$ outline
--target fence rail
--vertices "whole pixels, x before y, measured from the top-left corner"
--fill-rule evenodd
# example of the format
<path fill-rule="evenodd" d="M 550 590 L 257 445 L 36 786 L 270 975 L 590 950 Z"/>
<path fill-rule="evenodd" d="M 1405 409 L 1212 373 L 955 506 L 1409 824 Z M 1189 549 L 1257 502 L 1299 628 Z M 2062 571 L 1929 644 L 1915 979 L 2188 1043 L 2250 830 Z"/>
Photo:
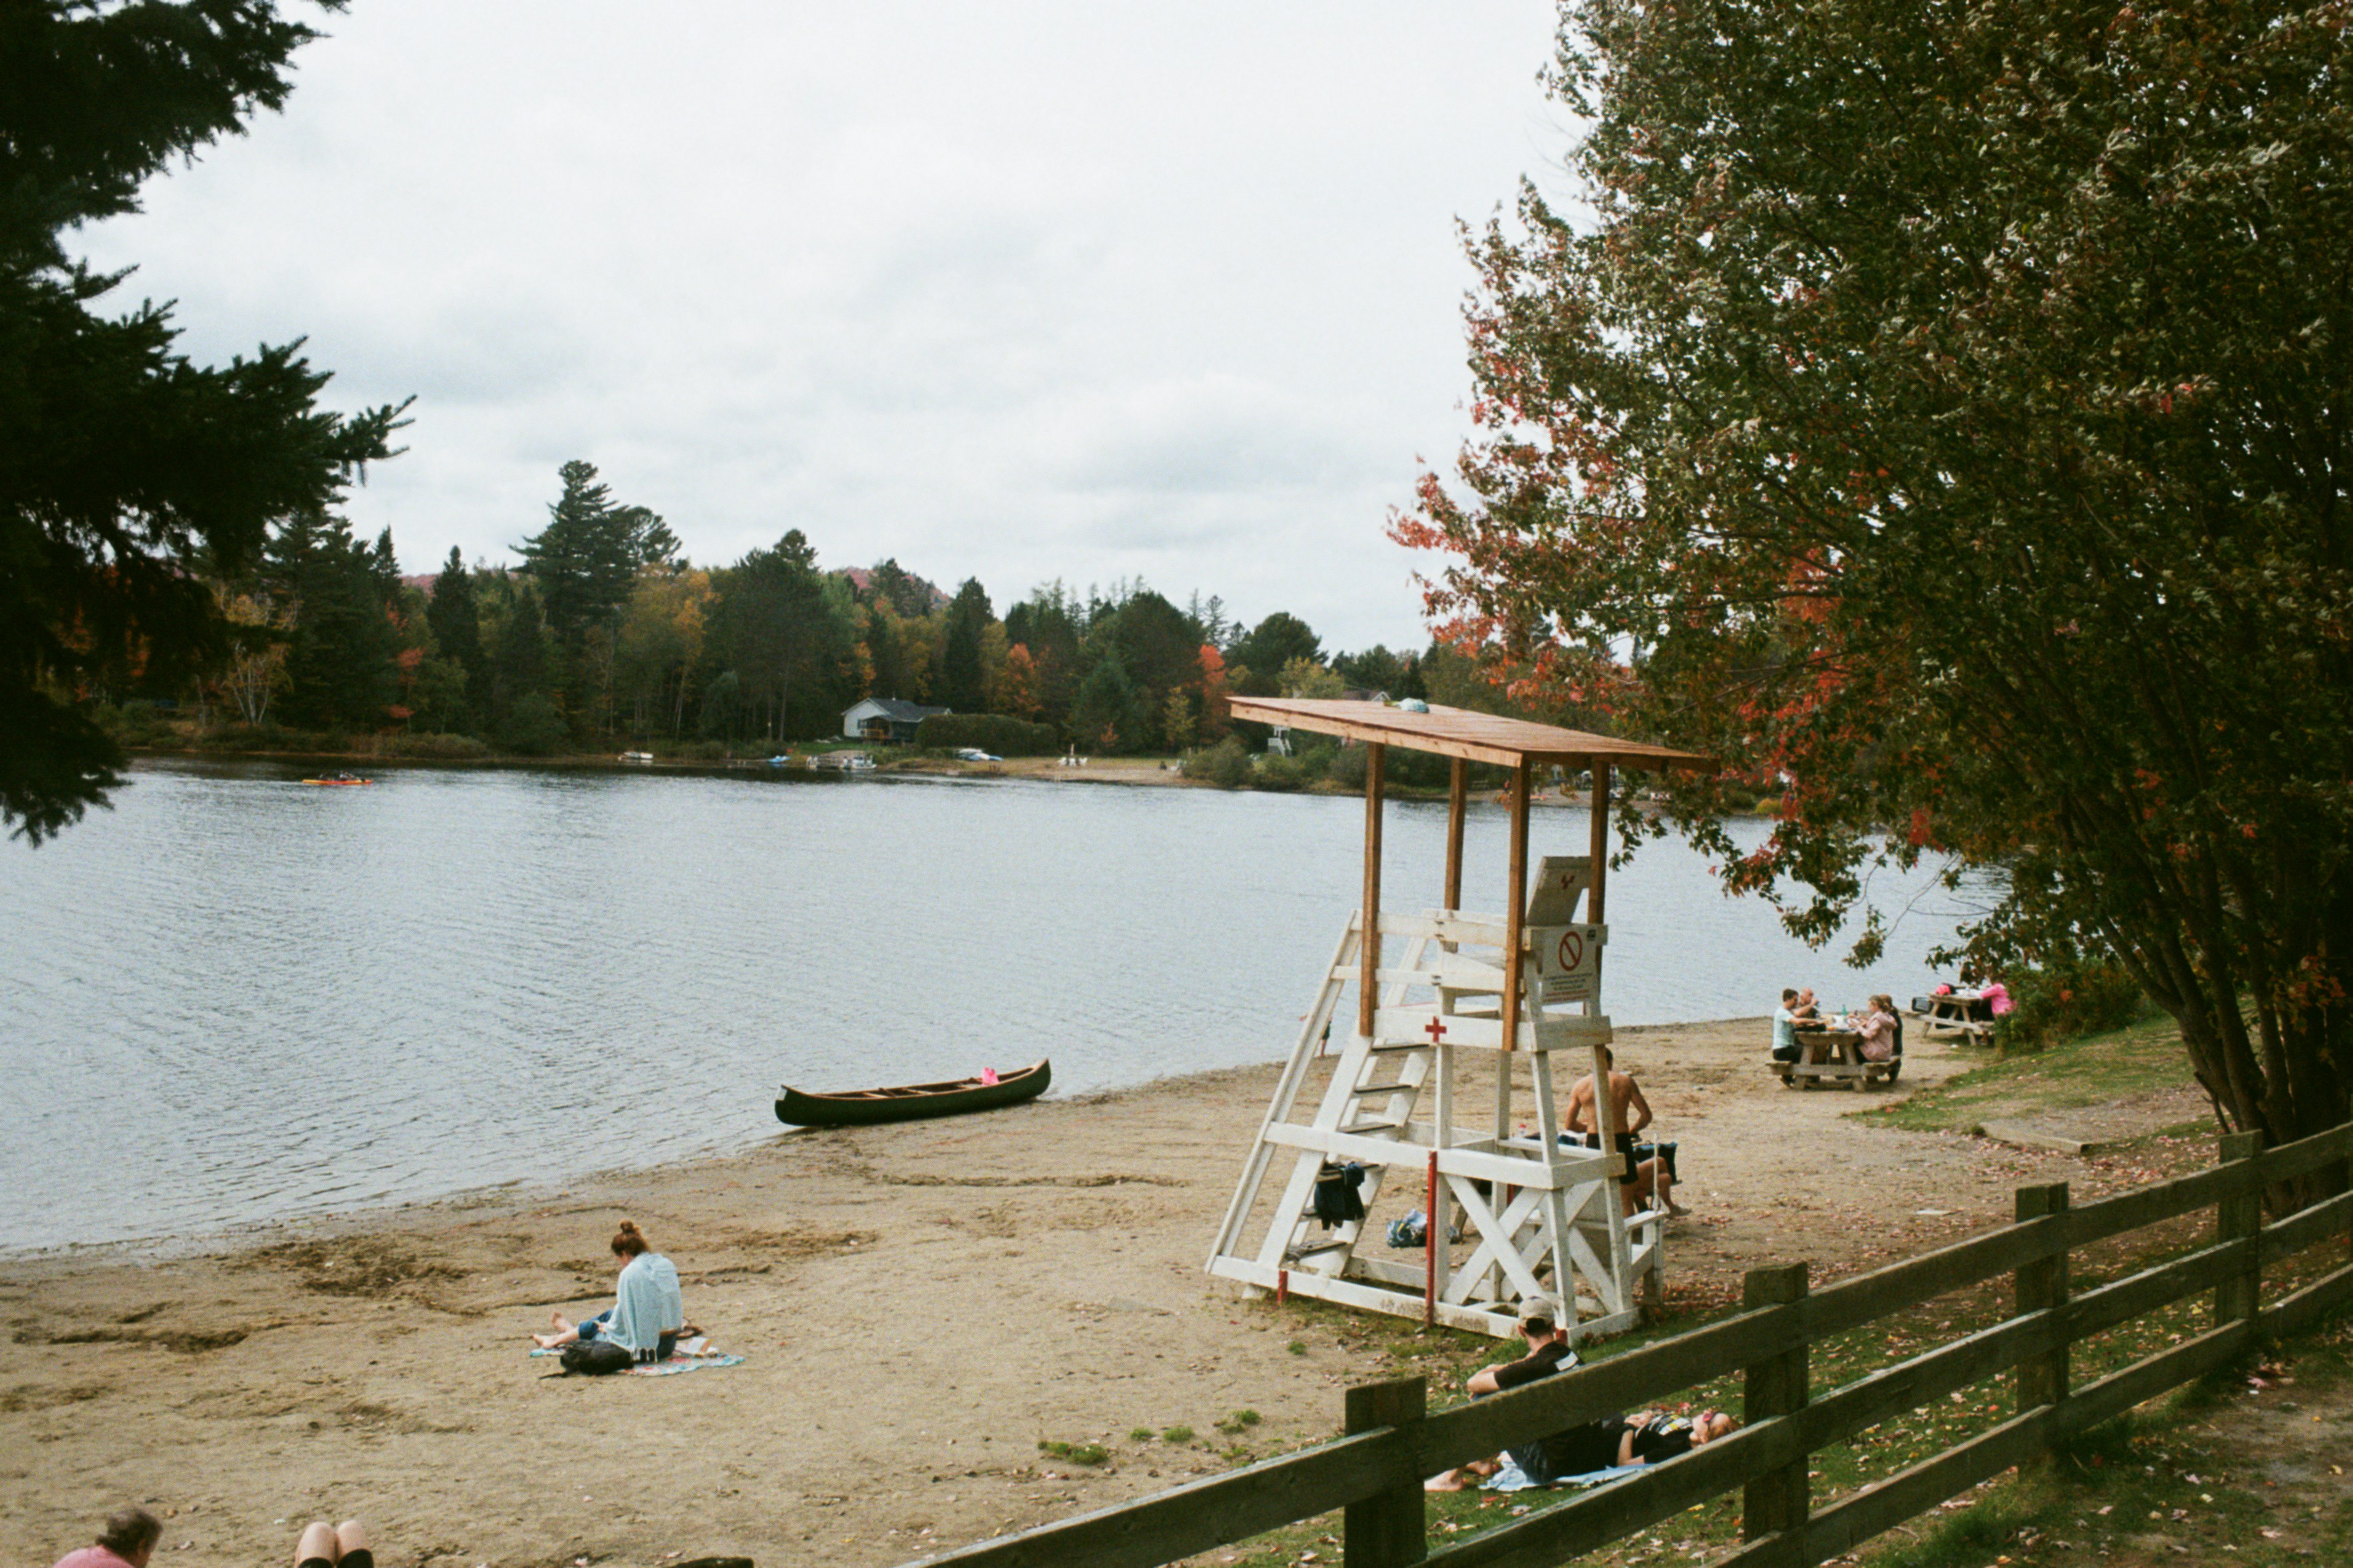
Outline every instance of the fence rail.
<path fill-rule="evenodd" d="M 2222 1139 L 2220 1164 L 2186 1177 L 2072 1208 L 2065 1183 L 2020 1189 L 2016 1224 L 1811 1292 L 1803 1264 L 1752 1271 L 1738 1314 L 1689 1333 L 1432 1415 L 1419 1379 L 1349 1389 L 1345 1436 L 1145 1499 L 924 1560 L 937 1568 L 1149 1568 L 1334 1510 L 1345 1510 L 1344 1560 L 1353 1568 L 1430 1563 L 1450 1568 L 1548 1568 L 1737 1488 L 1744 1489 L 1744 1544 L 1718 1563 L 1750 1568 L 1810 1568 L 2013 1466 L 2037 1459 L 2078 1433 L 2228 1362 L 2262 1340 L 2295 1330 L 2353 1301 L 2353 1266 L 2343 1266 L 2264 1307 L 2260 1293 L 2263 1267 L 2353 1229 L 2353 1123 L 2263 1152 L 2250 1133 Z M 1745 1427 L 1683 1457 L 1430 1552 L 1420 1484 L 1423 1478 L 1611 1413 L 1641 1407 L 1735 1371 L 1744 1373 Z M 2020 1407 L 2014 1417 L 1815 1512 L 1809 1498 L 1809 1457 L 1907 1409 L 2014 1370 Z M 2013 1281 L 2011 1316 L 1813 1398 L 1809 1383 L 1809 1345 L 2005 1274 Z M 2074 1342 L 2211 1290 L 2215 1325 L 2205 1332 L 2079 1387 L 2070 1386 L 2069 1349 Z M 2190 1253 L 2084 1291 L 2071 1289 L 2070 1255 L 2092 1244 L 2211 1208 L 2215 1239 Z M 2264 1189 L 2321 1171 L 2337 1193 L 2266 1225 L 2261 1218 Z"/>

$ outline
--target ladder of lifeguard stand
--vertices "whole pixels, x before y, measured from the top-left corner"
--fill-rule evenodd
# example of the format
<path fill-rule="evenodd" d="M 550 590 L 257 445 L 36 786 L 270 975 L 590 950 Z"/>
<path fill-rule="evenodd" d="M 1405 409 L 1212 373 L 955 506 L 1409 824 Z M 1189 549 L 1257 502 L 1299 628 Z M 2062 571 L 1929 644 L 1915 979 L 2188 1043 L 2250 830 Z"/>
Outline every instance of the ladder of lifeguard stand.
<path fill-rule="evenodd" d="M 1630 1227 L 1620 1209 L 1615 1151 L 1561 1147 L 1550 1057 L 1555 1049 L 1588 1046 L 1597 1075 L 1610 1027 L 1599 1010 L 1600 927 L 1574 924 L 1575 905 L 1591 881 L 1589 860 L 1546 859 L 1529 906 L 1519 1005 L 1508 1053 L 1501 1012 L 1504 921 L 1445 912 L 1380 916 L 1380 938 L 1404 941 L 1402 961 L 1379 965 L 1372 1033 L 1349 1033 L 1311 1121 L 1296 1121 L 1303 1094 L 1344 990 L 1361 977 L 1362 914 L 1353 915 L 1323 978 L 1228 1211 L 1208 1267 L 1224 1277 L 1501 1335 L 1514 1331 L 1519 1300 L 1540 1293 L 1568 1299 L 1580 1334 L 1616 1332 L 1637 1320 L 1636 1282 L 1655 1299 L 1662 1267 L 1655 1219 Z M 1362 1249 L 1366 1221 L 1322 1227 L 1312 1208 L 1316 1178 L 1327 1161 L 1364 1167 L 1360 1195 L 1369 1211 L 1392 1169 L 1422 1192 L 1434 1167 L 1443 1199 L 1427 1217 L 1426 1245 L 1435 1251 L 1417 1266 Z M 1493 1136 L 1455 1125 L 1454 1080 L 1459 1051 L 1492 1053 L 1497 1071 Z M 1510 1133 L 1511 1055 L 1527 1054 L 1536 1109 L 1534 1139 Z M 1257 1247 L 1248 1248 L 1245 1236 L 1280 1151 L 1293 1160 Z M 1461 1214 L 1468 1256 L 1453 1259 L 1449 1211 Z M 1547 1000 L 1583 1001 L 1583 1016 L 1548 1014 Z M 1414 1123 L 1425 1088 L 1433 1091 L 1430 1119 Z M 1417 989 L 1433 1000 L 1409 1002 Z"/>

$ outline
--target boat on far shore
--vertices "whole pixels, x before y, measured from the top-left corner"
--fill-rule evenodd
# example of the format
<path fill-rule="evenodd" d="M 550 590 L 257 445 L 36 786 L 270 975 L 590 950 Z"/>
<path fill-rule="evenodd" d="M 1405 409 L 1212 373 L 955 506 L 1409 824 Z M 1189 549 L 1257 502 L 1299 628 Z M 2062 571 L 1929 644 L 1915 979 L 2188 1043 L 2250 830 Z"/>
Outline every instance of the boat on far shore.
<path fill-rule="evenodd" d="M 318 777 L 303 778 L 301 782 L 306 785 L 326 787 L 351 787 L 372 785 L 373 779 L 355 776 L 346 772 L 339 772 Z"/>
<path fill-rule="evenodd" d="M 1050 1080 L 1050 1061 L 1043 1059 L 1030 1066 L 999 1075 L 991 1073 L 953 1081 L 835 1093 L 807 1093 L 785 1086 L 775 1104 L 778 1120 L 797 1127 L 861 1126 L 941 1117 L 998 1108 L 1033 1099 L 1044 1091 Z"/>

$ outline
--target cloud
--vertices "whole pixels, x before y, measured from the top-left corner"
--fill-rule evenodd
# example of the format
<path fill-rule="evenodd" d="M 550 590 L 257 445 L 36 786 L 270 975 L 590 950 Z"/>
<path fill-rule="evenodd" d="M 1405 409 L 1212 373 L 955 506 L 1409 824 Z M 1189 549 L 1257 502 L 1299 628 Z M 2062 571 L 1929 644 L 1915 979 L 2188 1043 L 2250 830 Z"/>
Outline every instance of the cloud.
<path fill-rule="evenodd" d="M 351 498 L 355 525 L 390 529 L 412 570 L 459 550 L 495 559 L 542 524 L 562 461 L 595 461 L 618 494 L 664 513 L 697 559 L 722 562 L 798 525 L 833 565 L 895 556 L 942 581 L 980 576 L 1001 605 L 1039 581 L 1144 576 L 1174 595 L 1213 591 L 1252 619 L 1287 608 L 1342 646 L 1419 640 L 1409 562 L 1381 532 L 1388 508 L 1409 501 L 1418 454 L 1443 461 L 1462 433 L 1460 217 L 1481 217 L 1561 151 L 1558 124 L 1535 84 L 1556 16 L 1545 0 L 1306 0 L 1276 8 L 1233 0 L 1042 0 L 1009 8 L 928 0 L 721 2 L 660 12 L 617 0 L 404 0 L 330 16 L 332 37 L 304 52 L 288 109 L 149 187 L 147 211 L 82 237 L 100 265 L 142 264 L 129 292 L 178 297 L 190 353 L 213 359 L 305 334 L 337 407 L 418 397 L 406 452 Z"/>

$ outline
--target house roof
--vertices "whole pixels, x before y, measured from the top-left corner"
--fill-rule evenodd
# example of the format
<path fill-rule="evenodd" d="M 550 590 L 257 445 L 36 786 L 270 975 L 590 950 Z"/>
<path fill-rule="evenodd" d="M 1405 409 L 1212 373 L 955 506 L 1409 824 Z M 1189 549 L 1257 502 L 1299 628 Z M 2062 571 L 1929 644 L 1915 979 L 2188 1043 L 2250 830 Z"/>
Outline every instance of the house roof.
<path fill-rule="evenodd" d="M 1432 704 L 1426 714 L 1345 699 L 1233 697 L 1229 702 L 1234 717 L 1505 766 L 1531 763 L 1588 767 L 1599 761 L 1624 768 L 1656 769 L 1703 769 L 1715 766 L 1709 758 L 1659 746 Z"/>
<path fill-rule="evenodd" d="M 871 708 L 878 715 L 897 723 L 918 723 L 924 717 L 949 713 L 950 708 L 925 705 L 893 698 L 871 697 L 862 700 L 845 712 L 845 716 L 862 708 Z"/>

